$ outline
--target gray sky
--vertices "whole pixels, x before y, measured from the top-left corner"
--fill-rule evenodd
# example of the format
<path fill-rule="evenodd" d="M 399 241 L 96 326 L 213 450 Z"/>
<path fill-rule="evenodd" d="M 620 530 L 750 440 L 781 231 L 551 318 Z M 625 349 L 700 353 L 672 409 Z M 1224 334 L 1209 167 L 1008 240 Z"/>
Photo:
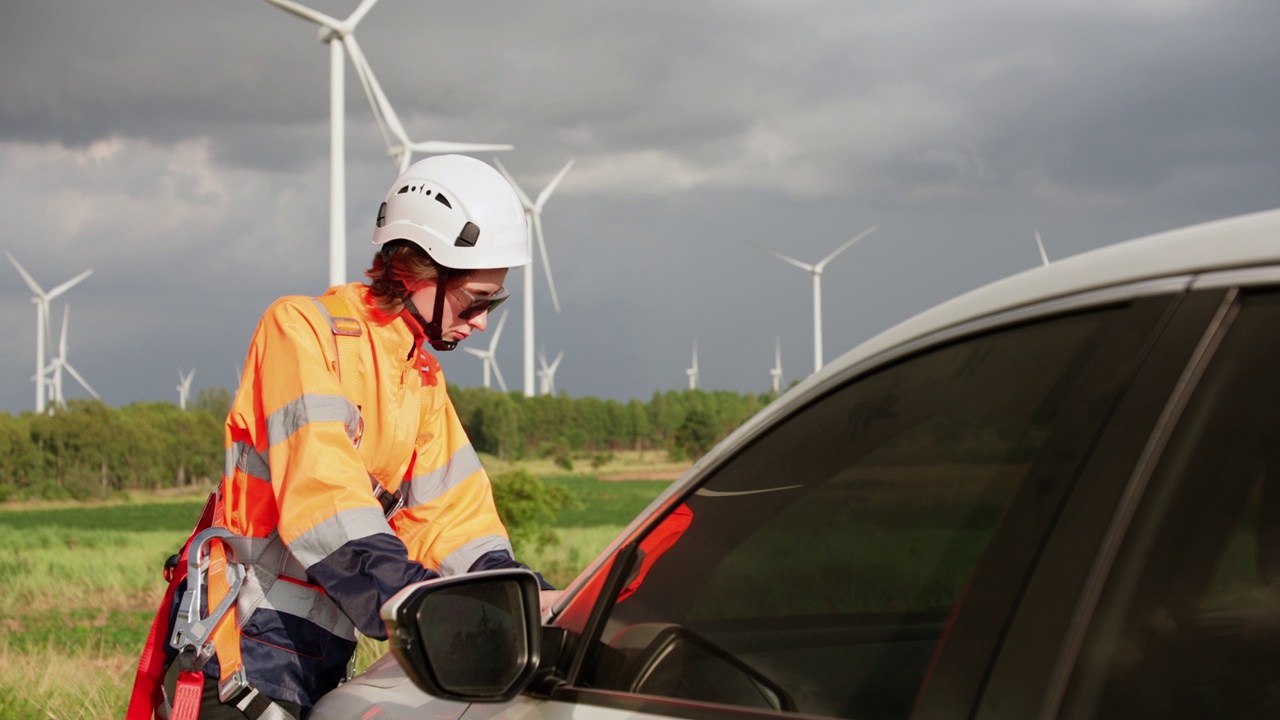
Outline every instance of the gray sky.
<path fill-rule="evenodd" d="M 509 142 L 516 149 L 498 156 L 533 197 L 570 158 L 576 162 L 542 216 L 562 312 L 554 314 L 540 266 L 535 281 L 538 346 L 563 355 L 555 385 L 573 395 L 647 400 L 656 391 L 683 389 L 695 337 L 704 389 L 767 391 L 777 336 L 787 382 L 807 375 L 813 364 L 811 277 L 752 246 L 753 242 L 813 263 L 871 224 L 880 228 L 829 264 L 822 279 L 825 359 L 938 302 L 1041 262 L 1033 234 L 1041 232 L 1051 260 L 1163 229 L 1280 206 L 1280 7 L 1272 0 L 837 1 L 811 0 L 671 1 L 638 3 L 381 0 L 356 32 L 378 79 L 415 140 Z M 90 267 L 95 273 L 53 304 L 56 337 L 65 300 L 71 304 L 69 360 L 110 405 L 177 398 L 178 368 L 197 368 L 193 387 L 232 386 L 259 313 L 278 295 L 322 293 L 327 281 L 329 64 L 314 26 L 260 0 L 46 0 L 7 5 L 0 20 L 0 243 L 48 290 Z M 348 269 L 352 280 L 368 264 L 375 208 L 396 173 L 350 65 L 347 70 Z M 34 407 L 35 311 L 20 275 L 5 261 L 0 269 L 0 412 Z M 497 355 L 509 388 L 522 388 L 521 272 L 507 282 L 514 296 Z M 480 359 L 456 351 L 441 358 L 449 380 L 465 387 L 481 383 Z M 310 0 L 318 11 L 345 18 L 357 0 Z M 67 377 L 67 397 L 87 395 Z"/>

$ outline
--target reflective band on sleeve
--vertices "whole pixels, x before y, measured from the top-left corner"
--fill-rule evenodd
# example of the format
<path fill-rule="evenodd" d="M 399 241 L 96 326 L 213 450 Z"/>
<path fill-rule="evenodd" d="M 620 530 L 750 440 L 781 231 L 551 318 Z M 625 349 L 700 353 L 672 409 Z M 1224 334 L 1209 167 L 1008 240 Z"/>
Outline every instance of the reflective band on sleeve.
<path fill-rule="evenodd" d="M 378 534 L 394 534 L 378 505 L 371 505 L 344 510 L 321 522 L 287 545 L 289 552 L 307 569 L 350 541 Z"/>
<path fill-rule="evenodd" d="M 412 508 L 434 500 L 464 481 L 473 474 L 483 468 L 473 446 L 469 444 L 458 449 L 444 466 L 425 474 L 415 476 L 409 481 L 405 499 L 405 507 Z"/>
<path fill-rule="evenodd" d="M 274 583 L 262 602 L 258 605 L 257 610 L 268 610 L 303 618 L 340 638 L 352 641 L 356 639 L 354 626 L 331 599 L 315 588 L 285 581 Z"/>
<path fill-rule="evenodd" d="M 271 478 L 269 465 L 263 456 L 251 445 L 242 441 L 238 441 L 225 451 L 224 470 L 224 477 L 231 477 L 237 469 L 246 474 L 269 482 Z"/>
<path fill-rule="evenodd" d="M 311 422 L 337 421 L 343 423 L 348 437 L 354 440 L 358 433 L 360 416 L 358 411 L 348 399 L 340 395 L 327 395 L 305 394 L 270 414 L 266 421 L 269 445 L 273 446 L 287 439 L 304 426 Z"/>
<path fill-rule="evenodd" d="M 512 547 L 507 538 L 499 535 L 490 535 L 474 539 L 451 553 L 440 561 L 439 571 L 442 576 L 452 576 L 466 573 L 481 556 L 491 552 L 504 550 L 514 558 Z"/>

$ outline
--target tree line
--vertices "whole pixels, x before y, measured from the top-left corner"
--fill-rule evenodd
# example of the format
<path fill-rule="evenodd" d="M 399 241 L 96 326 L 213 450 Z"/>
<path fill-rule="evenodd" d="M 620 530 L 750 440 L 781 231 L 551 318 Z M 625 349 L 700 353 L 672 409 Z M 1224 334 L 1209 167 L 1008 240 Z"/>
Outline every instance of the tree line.
<path fill-rule="evenodd" d="M 131 490 L 155 490 L 215 482 L 221 475 L 224 455 L 223 424 L 233 397 L 226 388 L 203 388 L 186 411 L 169 402 L 139 402 L 113 409 L 96 400 L 74 400 L 47 413 L 0 414 L 0 502 L 27 499 L 86 499 Z M 450 387 L 450 394 L 476 449 L 506 460 L 553 457 L 563 468 L 572 469 L 574 459 L 596 461 L 619 449 L 664 450 L 676 459 L 699 456 L 776 396 L 700 390 L 656 392 L 648 402 L 547 395 L 532 397 L 483 389 Z"/>

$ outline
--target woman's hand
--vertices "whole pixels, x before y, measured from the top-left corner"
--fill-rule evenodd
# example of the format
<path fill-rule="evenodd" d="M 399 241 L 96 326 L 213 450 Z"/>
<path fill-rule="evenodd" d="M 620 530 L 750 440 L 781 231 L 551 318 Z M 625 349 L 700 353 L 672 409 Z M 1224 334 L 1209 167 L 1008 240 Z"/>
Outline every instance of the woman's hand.
<path fill-rule="evenodd" d="M 541 612 L 545 614 L 552 606 L 564 593 L 562 590 L 540 590 L 540 602 Z"/>

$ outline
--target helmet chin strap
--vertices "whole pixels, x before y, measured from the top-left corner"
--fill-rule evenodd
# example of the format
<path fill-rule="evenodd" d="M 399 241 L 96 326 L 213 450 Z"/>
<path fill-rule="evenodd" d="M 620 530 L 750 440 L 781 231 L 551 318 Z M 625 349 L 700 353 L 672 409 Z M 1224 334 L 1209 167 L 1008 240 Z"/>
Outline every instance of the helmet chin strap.
<path fill-rule="evenodd" d="M 412 295 L 406 286 L 401 285 L 401 299 L 405 308 L 424 331 L 427 340 L 436 351 L 450 351 L 456 348 L 457 341 L 443 340 L 442 322 L 445 297 L 449 275 L 449 270 L 443 266 L 437 265 L 436 291 L 434 300 L 433 315 L 433 320 L 429 322 L 423 316 L 412 299 Z M 391 253 L 387 252 L 385 258 L 389 266 L 391 261 Z"/>

